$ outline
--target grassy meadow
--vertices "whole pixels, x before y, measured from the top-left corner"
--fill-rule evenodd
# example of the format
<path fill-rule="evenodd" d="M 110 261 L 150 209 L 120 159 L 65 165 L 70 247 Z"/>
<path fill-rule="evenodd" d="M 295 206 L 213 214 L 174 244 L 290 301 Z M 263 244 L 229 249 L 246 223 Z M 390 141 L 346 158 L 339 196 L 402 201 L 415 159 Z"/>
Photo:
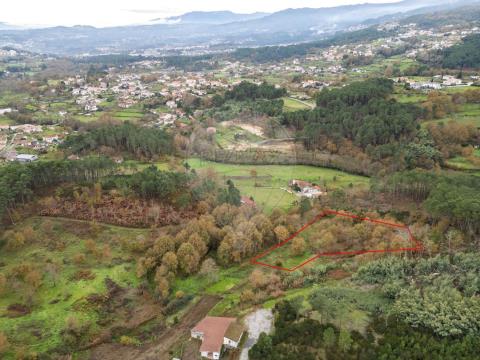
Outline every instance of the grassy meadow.
<path fill-rule="evenodd" d="M 288 182 L 293 179 L 298 179 L 315 183 L 327 189 L 327 191 L 355 186 L 366 186 L 370 183 L 368 177 L 353 175 L 339 170 L 300 165 L 240 165 L 216 163 L 195 158 L 187 160 L 188 164 L 193 168 L 200 171 L 211 168 L 216 172 L 221 180 L 225 180 L 232 179 L 236 187 L 238 187 L 242 194 L 253 198 L 258 206 L 262 207 L 268 212 L 277 207 L 287 209 L 300 198 L 295 195 L 283 190 L 288 188 Z M 256 178 L 251 172 L 256 171 Z"/>

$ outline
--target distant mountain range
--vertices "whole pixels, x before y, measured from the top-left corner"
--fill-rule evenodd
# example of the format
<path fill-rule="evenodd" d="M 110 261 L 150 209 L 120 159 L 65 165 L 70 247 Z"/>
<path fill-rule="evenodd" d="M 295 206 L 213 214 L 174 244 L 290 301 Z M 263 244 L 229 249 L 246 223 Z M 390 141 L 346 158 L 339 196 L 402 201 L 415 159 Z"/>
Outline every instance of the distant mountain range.
<path fill-rule="evenodd" d="M 24 30 L 0 29 L 0 46 L 13 46 L 31 51 L 64 55 L 115 53 L 149 49 L 175 49 L 201 45 L 212 48 L 223 49 L 227 48 L 287 44 L 316 40 L 330 36 L 336 32 L 365 23 L 374 24 L 384 19 L 405 17 L 410 14 L 419 14 L 446 9 L 452 9 L 469 4 L 480 4 L 480 0 L 406 0 L 395 3 L 349 5 L 327 8 L 311 8 L 289 9 L 270 14 L 261 13 L 247 14 L 238 14 L 228 11 L 204 12 L 192 12 L 164 19 L 154 19 L 155 24 L 105 28 L 95 28 L 90 26 L 58 27 Z"/>
<path fill-rule="evenodd" d="M 205 12 L 198 11 L 194 12 L 189 12 L 179 16 L 174 16 L 165 18 L 161 18 L 153 19 L 152 22 L 162 22 L 174 24 L 215 24 L 217 25 L 240 21 L 244 21 L 258 19 L 269 15 L 268 13 L 264 13 L 258 12 L 251 14 L 240 14 L 229 11 L 217 11 Z"/>

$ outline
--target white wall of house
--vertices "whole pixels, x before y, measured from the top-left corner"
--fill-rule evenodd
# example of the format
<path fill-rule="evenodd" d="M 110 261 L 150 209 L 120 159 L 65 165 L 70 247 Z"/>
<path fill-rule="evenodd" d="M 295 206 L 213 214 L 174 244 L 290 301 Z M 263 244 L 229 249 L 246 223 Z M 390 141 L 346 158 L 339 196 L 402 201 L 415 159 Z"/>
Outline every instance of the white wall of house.
<path fill-rule="evenodd" d="M 224 338 L 223 344 L 229 347 L 236 348 L 238 347 L 238 343 L 235 341 L 225 337 Z"/>
<path fill-rule="evenodd" d="M 201 352 L 201 356 L 207 358 L 216 360 L 220 359 L 220 353 L 216 352 L 210 353 L 212 352 Z"/>
<path fill-rule="evenodd" d="M 191 331 L 191 337 L 198 339 L 203 340 L 203 333 L 199 332 L 197 332 Z"/>

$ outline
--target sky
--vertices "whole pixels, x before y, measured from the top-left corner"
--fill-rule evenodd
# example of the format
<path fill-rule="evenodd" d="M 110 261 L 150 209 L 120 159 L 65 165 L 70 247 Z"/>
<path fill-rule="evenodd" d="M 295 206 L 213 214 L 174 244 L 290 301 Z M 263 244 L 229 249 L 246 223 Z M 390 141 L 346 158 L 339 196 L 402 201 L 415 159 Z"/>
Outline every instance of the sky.
<path fill-rule="evenodd" d="M 178 15 L 191 11 L 208 11 L 229 10 L 240 13 L 265 12 L 272 12 L 290 8 L 311 7 L 316 8 L 358 3 L 378 3 L 395 2 L 399 0 L 175 0 L 171 1 L 161 0 L 2 0 L 0 15 L 0 21 L 13 25 L 32 26 L 50 26 L 63 25 L 67 26 L 80 25 L 90 25 L 100 27 L 149 23 L 152 19 Z"/>

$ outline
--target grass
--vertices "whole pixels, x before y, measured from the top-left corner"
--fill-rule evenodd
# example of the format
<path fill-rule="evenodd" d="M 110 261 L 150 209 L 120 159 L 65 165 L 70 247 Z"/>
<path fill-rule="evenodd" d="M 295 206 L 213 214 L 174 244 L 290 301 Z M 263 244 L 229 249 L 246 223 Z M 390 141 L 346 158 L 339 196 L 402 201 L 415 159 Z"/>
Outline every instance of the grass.
<path fill-rule="evenodd" d="M 14 125 L 14 121 L 13 121 L 10 119 L 6 117 L 2 116 L 0 116 L 0 125 Z"/>
<path fill-rule="evenodd" d="M 293 98 L 287 97 L 281 98 L 284 102 L 284 111 L 294 111 L 307 109 L 311 109 L 314 105 L 312 102 L 310 105 L 310 103 L 302 101 Z"/>
<path fill-rule="evenodd" d="M 76 265 L 72 260 L 77 253 L 85 253 L 85 239 L 91 237 L 75 233 L 82 229 L 88 231 L 89 223 L 58 219 L 48 219 L 53 225 L 52 234 L 47 236 L 43 231 L 42 225 L 47 219 L 34 217 L 16 226 L 14 231 L 20 231 L 28 226 L 34 229 L 36 235 L 34 240 L 20 250 L 8 252 L 4 250 L 0 253 L 1 273 L 8 274 L 16 264 L 31 263 L 42 275 L 42 283 L 33 297 L 34 303 L 31 313 L 24 316 L 14 318 L 0 317 L 0 331 L 4 332 L 13 346 L 20 345 L 25 346 L 30 351 L 41 353 L 48 353 L 62 344 L 61 332 L 65 327 L 66 319 L 73 316 L 81 322 L 90 322 L 92 331 L 97 330 L 98 314 L 93 307 L 86 306 L 85 298 L 92 293 L 102 293 L 106 290 L 104 280 L 108 277 L 122 286 L 138 286 L 138 280 L 131 268 L 130 257 L 118 246 L 114 246 L 114 238 L 123 239 L 145 233 L 149 230 L 128 229 L 102 225 L 96 235 L 91 235 L 99 247 L 110 242 L 113 262 L 103 261 L 92 256 L 87 256 L 86 264 Z M 17 303 L 26 303 L 21 291 L 9 289 L 0 299 L 0 313 L 6 313 L 9 305 Z M 72 280 L 72 276 L 80 269 L 90 269 L 95 276 L 93 280 Z M 61 250 L 53 250 L 44 243 L 50 236 L 65 241 L 65 248 Z M 45 269 L 48 263 L 59 263 L 58 279 L 54 279 Z M 36 337 L 39 332 L 41 337 Z"/>
<path fill-rule="evenodd" d="M 226 148 L 232 144 L 245 143 L 255 143 L 264 139 L 261 137 L 239 127 L 235 126 L 219 126 L 215 135 L 216 143 L 222 148 Z M 240 135 L 237 139 L 236 135 Z"/>
<path fill-rule="evenodd" d="M 422 126 L 425 126 L 430 123 L 437 123 L 442 122 L 446 123 L 452 120 L 456 122 L 466 124 L 470 124 L 480 129 L 480 104 L 462 104 L 458 112 L 441 119 L 430 120 L 422 123 Z"/>
<path fill-rule="evenodd" d="M 293 202 L 298 201 L 298 197 L 280 188 L 287 188 L 289 180 L 294 179 L 299 179 L 319 184 L 321 186 L 326 187 L 327 191 L 337 189 L 346 188 L 350 186 L 368 186 L 370 180 L 366 177 L 352 175 L 342 171 L 318 167 L 299 165 L 240 165 L 216 163 L 195 158 L 186 160 L 193 169 L 199 170 L 211 168 L 214 169 L 222 180 L 232 179 L 243 195 L 249 196 L 253 197 L 258 206 L 262 207 L 268 212 L 277 207 L 284 209 L 289 208 Z M 251 170 L 255 170 L 257 174 L 257 181 L 251 176 Z"/>
<path fill-rule="evenodd" d="M 447 161 L 447 164 L 453 166 L 462 170 L 480 170 L 480 166 L 479 165 L 474 163 L 471 159 L 461 156 L 457 156 Z M 474 150 L 473 156 L 480 158 L 480 149 L 475 149 L 477 150 Z"/>

